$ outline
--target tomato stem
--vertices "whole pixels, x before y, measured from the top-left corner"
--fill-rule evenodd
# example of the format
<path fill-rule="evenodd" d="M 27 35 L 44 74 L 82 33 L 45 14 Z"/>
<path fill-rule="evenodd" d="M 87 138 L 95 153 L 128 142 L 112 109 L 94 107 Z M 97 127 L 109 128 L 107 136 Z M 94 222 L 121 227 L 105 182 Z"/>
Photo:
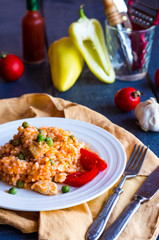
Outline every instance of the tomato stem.
<path fill-rule="evenodd" d="M 1 57 L 2 59 L 6 58 L 7 54 L 7 53 L 2 51 L 1 53 Z"/>
<path fill-rule="evenodd" d="M 143 95 L 139 90 L 135 90 L 137 91 L 132 92 L 132 96 L 135 98 L 140 97 L 138 96 Z"/>

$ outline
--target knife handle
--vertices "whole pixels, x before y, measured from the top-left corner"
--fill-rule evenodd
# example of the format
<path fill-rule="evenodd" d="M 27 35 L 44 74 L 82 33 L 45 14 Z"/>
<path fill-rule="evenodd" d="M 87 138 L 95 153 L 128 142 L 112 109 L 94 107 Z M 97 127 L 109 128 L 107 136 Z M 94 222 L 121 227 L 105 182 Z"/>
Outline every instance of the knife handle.
<path fill-rule="evenodd" d="M 104 7 L 104 11 L 110 26 L 114 26 L 113 27 L 117 25 L 117 24 L 121 24 L 123 21 L 122 17 L 113 1 L 114 0 L 103 0 Z"/>
<path fill-rule="evenodd" d="M 136 197 L 136 199 L 130 203 L 126 209 L 123 212 L 111 226 L 106 230 L 102 236 L 101 240 L 116 240 L 121 233 L 122 231 L 125 227 L 127 223 L 133 214 L 139 209 L 141 202 L 143 202 L 145 199 L 141 197 Z"/>
<path fill-rule="evenodd" d="M 122 193 L 122 188 L 118 187 L 114 188 L 114 193 L 109 196 L 108 200 L 102 210 L 89 229 L 87 233 L 86 238 L 88 240 L 95 240 L 99 239 L 99 238 L 103 232 L 109 217 L 113 209 L 119 198 L 121 191 Z"/>

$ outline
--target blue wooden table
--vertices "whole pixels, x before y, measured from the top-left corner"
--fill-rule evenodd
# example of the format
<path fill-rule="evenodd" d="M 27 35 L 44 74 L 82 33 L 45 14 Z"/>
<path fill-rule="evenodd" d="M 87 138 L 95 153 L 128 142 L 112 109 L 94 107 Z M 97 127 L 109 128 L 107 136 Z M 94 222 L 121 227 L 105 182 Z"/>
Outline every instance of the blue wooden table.
<path fill-rule="evenodd" d="M 38 65 L 33 65 L 25 64 L 25 70 L 23 76 L 17 81 L 9 83 L 0 78 L 0 99 L 6 98 L 17 97 L 27 93 L 48 93 L 55 97 L 57 97 L 84 105 L 106 116 L 113 122 L 124 128 L 132 133 L 142 141 L 145 145 L 149 145 L 150 149 L 159 157 L 159 134 L 152 132 L 143 132 L 136 123 L 136 119 L 133 112 L 124 113 L 117 109 L 114 103 L 114 96 L 117 91 L 118 90 L 124 87 L 131 86 L 145 93 L 141 100 L 144 101 L 150 97 L 154 97 L 154 94 L 147 80 L 145 79 L 134 82 L 124 82 L 116 80 L 115 83 L 108 85 L 101 82 L 92 74 L 85 65 L 81 75 L 75 85 L 66 92 L 62 93 L 55 89 L 51 81 L 48 63 L 46 58 L 46 62 Z M 102 0 L 89 0 L 85 1 L 79 0 L 45 0 L 43 3 L 43 12 L 45 19 L 48 44 L 49 45 L 54 41 L 60 38 L 68 35 L 68 28 L 70 24 L 78 19 L 79 6 L 85 2 L 85 13 L 90 18 L 97 18 L 101 23 L 104 29 L 104 23 L 105 17 Z M 26 11 L 26 6 L 25 1 L 17 0 L 12 1 L 8 0 L 1 0 L 0 15 L 0 51 L 6 51 L 15 54 L 21 58 L 22 58 L 22 44 L 21 21 Z M 37 233 L 29 234 L 23 234 L 18 230 L 12 227 L 5 225 L 0 225 L 0 240 L 8 240 L 12 239 L 17 240 L 25 240 L 27 239 L 34 240 L 38 238 Z M 158 55 L 159 49 L 159 28 L 157 25 L 149 69 L 149 74 L 154 86 L 154 74 L 157 68 L 159 68 L 159 59 Z M 159 90 L 155 89 L 159 96 Z"/>

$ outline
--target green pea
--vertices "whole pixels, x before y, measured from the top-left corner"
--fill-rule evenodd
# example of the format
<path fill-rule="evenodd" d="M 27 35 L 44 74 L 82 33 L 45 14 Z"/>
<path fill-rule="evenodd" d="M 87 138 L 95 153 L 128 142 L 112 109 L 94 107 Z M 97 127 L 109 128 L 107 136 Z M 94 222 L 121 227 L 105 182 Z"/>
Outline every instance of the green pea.
<path fill-rule="evenodd" d="M 20 153 L 16 156 L 21 160 L 25 160 L 25 158 L 23 154 L 21 153 Z"/>
<path fill-rule="evenodd" d="M 23 188 L 23 182 L 20 180 L 18 180 L 16 185 L 17 185 L 18 188 Z"/>
<path fill-rule="evenodd" d="M 44 130 L 43 132 L 43 129 L 38 129 L 39 133 L 42 134 L 43 134 Z"/>
<path fill-rule="evenodd" d="M 20 142 L 17 138 L 16 140 L 13 140 L 12 143 L 13 146 L 19 146 Z"/>
<path fill-rule="evenodd" d="M 50 161 L 51 165 L 54 165 L 54 160 L 52 159 L 48 160 Z"/>
<path fill-rule="evenodd" d="M 72 139 L 74 139 L 74 135 L 70 135 L 70 137 L 69 135 L 70 139 L 74 140 Z"/>
<path fill-rule="evenodd" d="M 22 125 L 23 128 L 25 128 L 29 127 L 29 124 L 27 122 L 23 122 Z"/>
<path fill-rule="evenodd" d="M 48 137 L 45 139 L 45 140 L 49 147 L 53 146 L 53 142 L 52 138 Z"/>
<path fill-rule="evenodd" d="M 16 188 L 14 187 L 13 187 L 9 189 L 9 193 L 15 195 L 17 192 Z"/>
<path fill-rule="evenodd" d="M 37 137 L 37 142 L 40 142 L 45 140 L 45 138 L 43 134 L 39 133 Z"/>
<path fill-rule="evenodd" d="M 70 187 L 68 185 L 64 185 L 64 187 L 63 185 L 61 189 L 62 193 L 66 193 L 70 191 Z"/>

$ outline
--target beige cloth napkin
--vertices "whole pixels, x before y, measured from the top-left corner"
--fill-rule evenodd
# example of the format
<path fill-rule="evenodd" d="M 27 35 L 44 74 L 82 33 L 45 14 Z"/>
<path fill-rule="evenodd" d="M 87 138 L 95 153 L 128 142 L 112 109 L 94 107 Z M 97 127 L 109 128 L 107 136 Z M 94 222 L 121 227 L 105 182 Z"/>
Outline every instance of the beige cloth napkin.
<path fill-rule="evenodd" d="M 39 232 L 39 240 L 84 240 L 86 232 L 93 220 L 98 214 L 104 203 L 107 199 L 112 190 L 110 189 L 109 191 L 97 198 L 89 202 L 71 208 L 53 211 L 45 211 L 38 213 L 22 212 L 0 209 L 0 223 L 11 225 L 25 233 L 29 233 L 37 231 Z M 141 143 L 136 137 L 127 131 L 109 121 L 106 117 L 83 106 L 58 98 L 54 98 L 46 94 L 27 94 L 17 98 L 13 98 L 0 100 L 0 124 L 19 119 L 34 117 L 62 117 L 84 121 L 94 124 L 112 133 L 121 143 L 124 146 L 128 159 L 135 143 Z M 143 240 L 156 239 L 159 233 L 159 191 L 151 200 L 143 204 L 134 216 L 133 216 L 120 236 L 118 240 Z M 159 164 L 159 160 L 156 155 L 149 150 L 140 173 L 138 177 L 126 181 L 123 192 L 109 220 L 108 225 L 109 226 L 130 202 L 134 194 L 146 178 Z"/>

